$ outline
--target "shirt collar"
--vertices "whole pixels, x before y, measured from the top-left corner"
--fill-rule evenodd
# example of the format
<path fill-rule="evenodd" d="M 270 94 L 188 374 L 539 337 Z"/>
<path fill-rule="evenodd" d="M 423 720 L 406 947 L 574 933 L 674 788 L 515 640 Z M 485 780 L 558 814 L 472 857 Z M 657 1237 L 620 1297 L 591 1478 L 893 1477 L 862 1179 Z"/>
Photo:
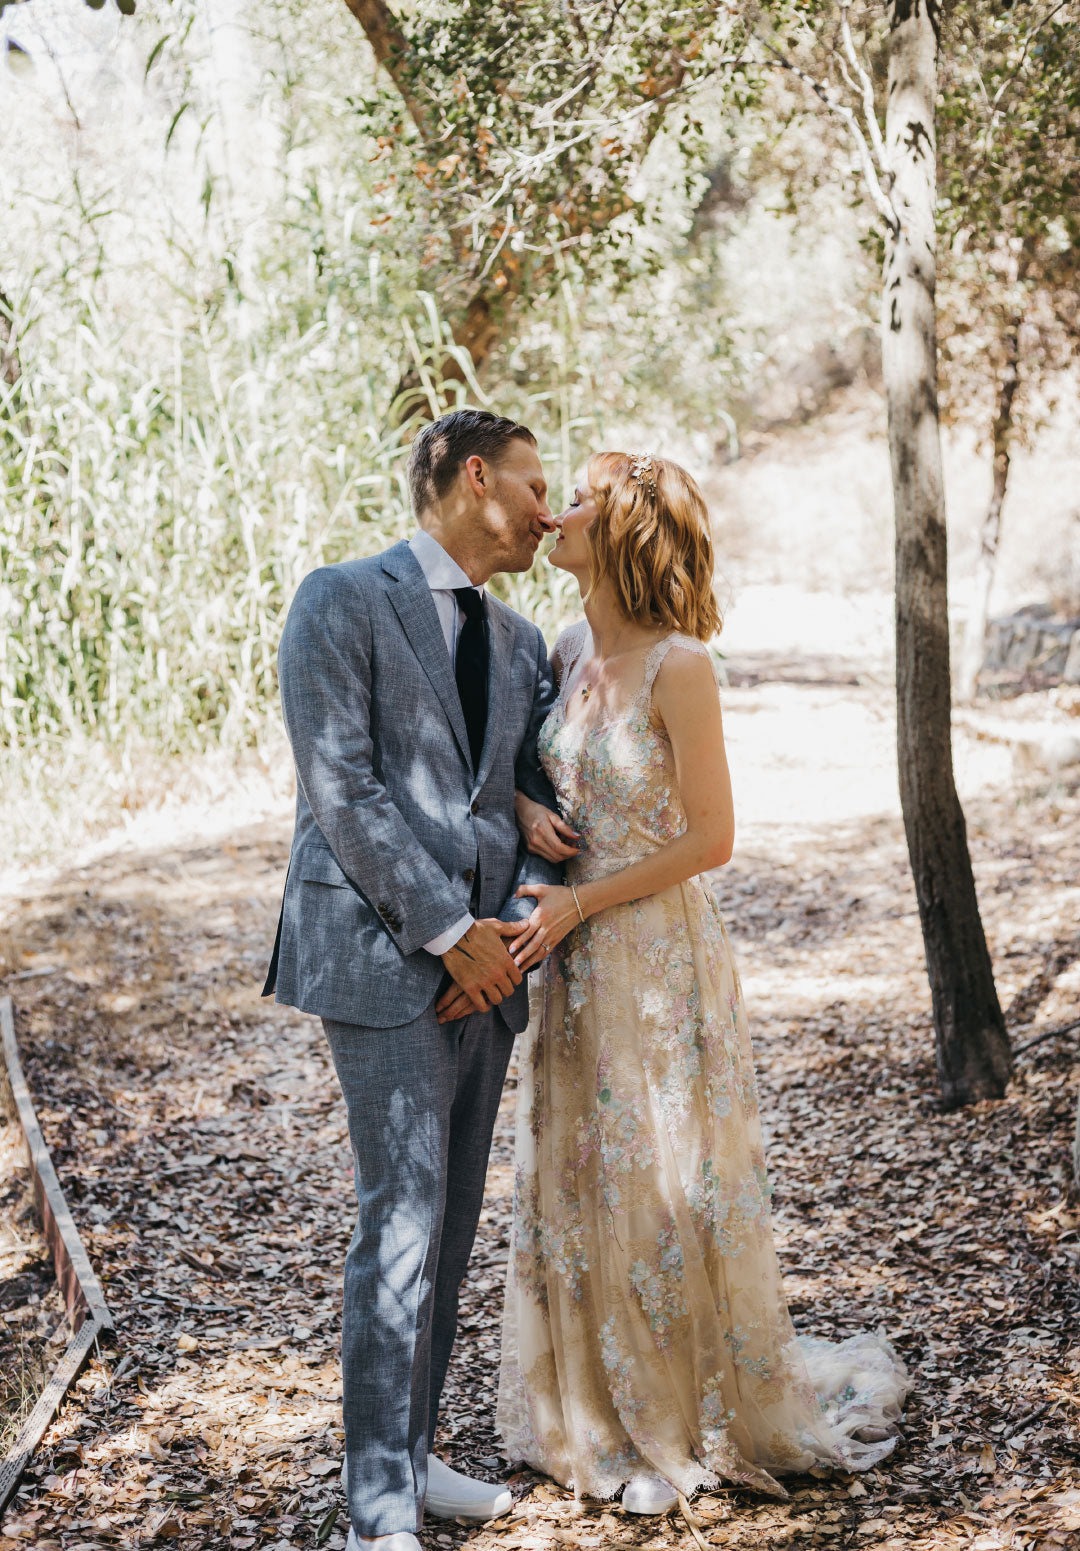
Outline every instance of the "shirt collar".
<path fill-rule="evenodd" d="M 456 588 L 474 586 L 467 574 L 428 531 L 421 528 L 417 530 L 409 541 L 410 547 L 423 572 L 431 590 L 451 590 Z M 483 587 L 475 587 L 482 595 Z"/>

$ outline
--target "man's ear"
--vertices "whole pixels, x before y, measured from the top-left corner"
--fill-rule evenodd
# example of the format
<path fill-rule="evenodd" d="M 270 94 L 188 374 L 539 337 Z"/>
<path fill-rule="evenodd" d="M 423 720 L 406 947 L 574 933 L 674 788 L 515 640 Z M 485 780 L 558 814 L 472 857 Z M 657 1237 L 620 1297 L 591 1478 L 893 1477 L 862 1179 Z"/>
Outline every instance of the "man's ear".
<path fill-rule="evenodd" d="M 489 472 L 483 458 L 478 455 L 472 455 L 466 459 L 463 468 L 471 490 L 478 498 L 486 494 L 489 481 Z"/>

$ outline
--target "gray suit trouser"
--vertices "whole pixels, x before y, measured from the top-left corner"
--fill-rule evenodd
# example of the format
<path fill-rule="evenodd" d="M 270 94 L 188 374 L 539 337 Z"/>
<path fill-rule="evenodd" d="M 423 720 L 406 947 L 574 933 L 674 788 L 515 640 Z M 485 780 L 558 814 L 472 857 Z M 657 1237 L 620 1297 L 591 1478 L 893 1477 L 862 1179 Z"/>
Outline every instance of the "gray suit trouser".
<path fill-rule="evenodd" d="M 514 1037 L 493 1011 L 439 1026 L 432 1005 L 413 1022 L 389 1029 L 322 1020 L 347 1108 L 358 1210 L 357 1223 L 345 1264 L 342 1354 L 349 1513 L 356 1535 L 370 1537 L 420 1528 L 427 1477 L 427 1454 L 432 1445 L 442 1390 L 456 1331 L 459 1292 L 479 1221 L 492 1134 Z"/>

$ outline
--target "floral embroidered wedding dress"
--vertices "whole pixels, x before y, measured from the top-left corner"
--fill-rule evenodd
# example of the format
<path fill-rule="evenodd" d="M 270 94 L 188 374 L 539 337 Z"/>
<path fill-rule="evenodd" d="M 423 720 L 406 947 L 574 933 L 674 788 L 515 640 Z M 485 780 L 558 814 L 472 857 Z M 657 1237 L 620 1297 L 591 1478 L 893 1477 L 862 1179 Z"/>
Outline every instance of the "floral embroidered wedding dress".
<path fill-rule="evenodd" d="M 497 1426 L 510 1452 L 585 1497 L 610 1498 L 637 1473 L 659 1473 L 685 1494 L 724 1480 L 783 1495 L 775 1476 L 821 1464 L 866 1469 L 890 1452 L 908 1380 L 889 1344 L 870 1334 L 837 1343 L 795 1338 L 773 1244 L 751 1048 L 736 971 L 719 911 L 706 881 L 695 879 L 597 915 L 568 936 L 544 965 L 542 1015 L 525 1036 L 520 1054 L 514 1225 L 505 1310 Z M 567 870 L 574 882 L 614 872 L 665 844 L 685 827 L 670 745 L 651 708 L 653 682 L 668 649 L 706 651 L 696 640 L 671 635 L 649 652 L 641 691 L 624 711 L 589 725 L 566 720 L 566 699 L 589 628 L 584 620 L 562 635 L 553 654 L 563 690 L 541 733 L 541 755 L 566 817 L 583 835 L 584 853 Z"/>

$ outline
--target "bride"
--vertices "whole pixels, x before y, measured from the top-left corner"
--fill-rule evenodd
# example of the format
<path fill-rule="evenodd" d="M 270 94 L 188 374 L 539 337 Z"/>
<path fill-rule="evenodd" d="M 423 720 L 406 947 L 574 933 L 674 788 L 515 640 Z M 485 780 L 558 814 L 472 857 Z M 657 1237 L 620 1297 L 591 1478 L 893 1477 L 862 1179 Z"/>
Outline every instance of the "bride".
<path fill-rule="evenodd" d="M 542 1011 L 521 1048 L 513 1238 L 508 1272 L 497 1425 L 509 1451 L 582 1496 L 609 1499 L 621 1490 L 628 1510 L 662 1514 L 694 1490 L 726 1481 L 784 1495 L 775 1477 L 821 1464 L 866 1469 L 890 1452 L 909 1380 L 888 1343 L 868 1333 L 837 1344 L 795 1337 L 775 1253 L 751 1048 L 737 974 L 718 908 L 704 874 L 730 859 L 735 828 L 717 684 L 706 643 L 719 629 L 708 515 L 694 479 L 670 460 L 596 454 L 558 526 L 551 562 L 576 577 L 586 618 L 562 633 L 552 654 L 561 692 L 540 736 L 543 763 L 560 799 L 562 818 L 519 795 L 518 818 L 531 849 L 567 861 L 567 886 L 529 886 L 538 903 L 513 950 L 522 969 L 542 961 Z"/>

